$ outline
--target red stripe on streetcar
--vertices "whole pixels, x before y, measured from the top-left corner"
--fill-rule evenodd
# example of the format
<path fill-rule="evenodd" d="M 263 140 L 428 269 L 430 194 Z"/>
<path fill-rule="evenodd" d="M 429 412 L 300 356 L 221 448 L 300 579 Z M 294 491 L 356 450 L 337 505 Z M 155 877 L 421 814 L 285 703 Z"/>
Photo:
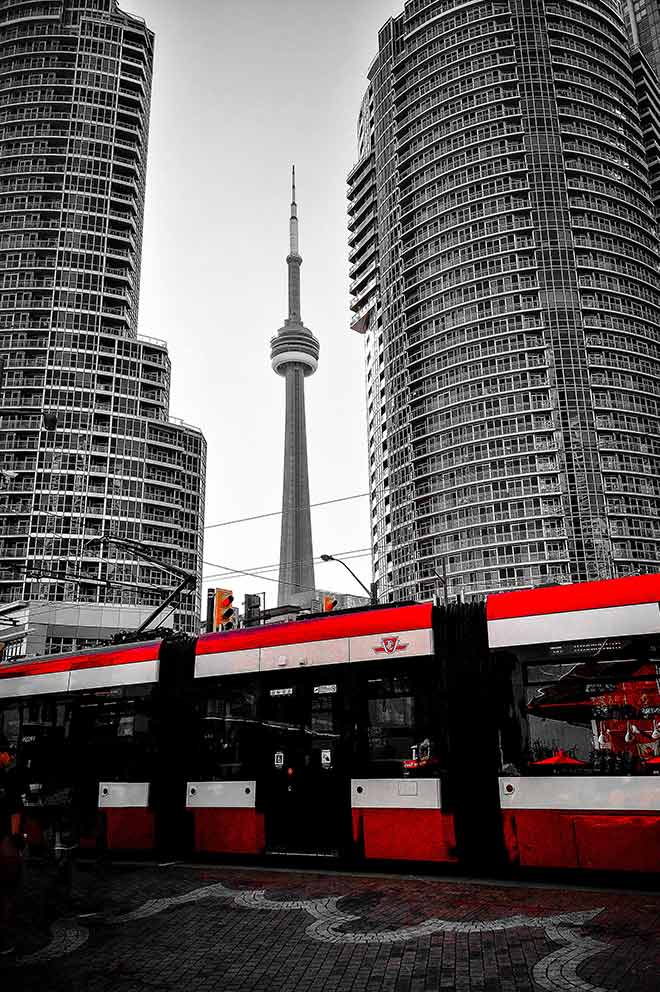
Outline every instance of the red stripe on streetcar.
<path fill-rule="evenodd" d="M 304 643 L 374 634 L 423 629 L 430 629 L 432 625 L 432 603 L 373 610 L 362 613 L 328 615 L 323 618 L 298 621 L 203 635 L 197 641 L 196 656 L 223 652 L 243 650 L 297 643 Z"/>
<path fill-rule="evenodd" d="M 158 660 L 161 641 L 156 641 L 127 646 L 123 645 L 108 649 L 64 656 L 55 656 L 15 663 L 4 666 L 0 665 L 0 678 L 8 678 L 29 675 L 38 675 L 103 667 Z"/>
<path fill-rule="evenodd" d="M 521 617 L 660 602 L 660 573 L 614 579 L 495 594 L 487 597 L 487 620 L 509 619 Z"/>

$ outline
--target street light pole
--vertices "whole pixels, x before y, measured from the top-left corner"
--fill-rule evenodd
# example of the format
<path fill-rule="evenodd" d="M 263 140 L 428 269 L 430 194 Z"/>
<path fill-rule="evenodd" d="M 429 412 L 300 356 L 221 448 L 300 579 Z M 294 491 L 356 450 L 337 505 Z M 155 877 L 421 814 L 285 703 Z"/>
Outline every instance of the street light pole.
<path fill-rule="evenodd" d="M 371 605 L 377 605 L 376 582 L 371 582 L 371 590 L 369 590 L 348 565 L 343 560 L 327 554 L 322 554 L 320 557 L 323 562 L 334 561 L 340 563 L 346 568 L 355 580 L 364 590 L 368 595 Z"/>

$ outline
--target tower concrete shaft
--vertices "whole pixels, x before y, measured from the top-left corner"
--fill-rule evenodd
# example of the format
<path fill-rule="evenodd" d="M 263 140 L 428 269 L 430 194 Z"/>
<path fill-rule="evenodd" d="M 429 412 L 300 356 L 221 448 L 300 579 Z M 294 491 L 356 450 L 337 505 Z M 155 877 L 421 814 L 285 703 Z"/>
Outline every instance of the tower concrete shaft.
<path fill-rule="evenodd" d="M 278 606 L 309 598 L 315 586 L 308 473 L 304 386 L 304 371 L 301 365 L 291 365 L 287 367 L 285 375 L 286 393 L 285 443 Z"/>
<path fill-rule="evenodd" d="M 285 437 L 278 605 L 302 605 L 311 599 L 315 588 L 311 526 L 306 435 L 304 380 L 317 369 L 320 344 L 311 331 L 302 324 L 300 309 L 300 270 L 302 259 L 299 253 L 297 211 L 294 167 L 292 181 L 292 196 L 290 226 L 290 250 L 287 258 L 288 274 L 288 315 L 283 326 L 271 340 L 271 359 L 273 370 L 285 378 L 286 389 Z"/>

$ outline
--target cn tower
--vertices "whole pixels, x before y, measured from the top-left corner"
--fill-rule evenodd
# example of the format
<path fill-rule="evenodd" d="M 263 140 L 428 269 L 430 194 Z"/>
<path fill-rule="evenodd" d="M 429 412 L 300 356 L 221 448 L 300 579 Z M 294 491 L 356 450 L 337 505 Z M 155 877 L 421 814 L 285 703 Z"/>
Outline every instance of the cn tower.
<path fill-rule="evenodd" d="M 286 260 L 288 269 L 288 317 L 271 341 L 271 363 L 274 371 L 284 377 L 286 386 L 286 403 L 283 490 L 278 605 L 303 605 L 311 600 L 315 587 L 311 526 L 305 414 L 304 379 L 317 370 L 320 347 L 318 340 L 302 322 L 300 300 L 300 272 L 302 258 L 299 252 L 298 223 L 295 184 L 295 166 L 292 172 L 292 196 L 290 226 L 290 249 Z"/>

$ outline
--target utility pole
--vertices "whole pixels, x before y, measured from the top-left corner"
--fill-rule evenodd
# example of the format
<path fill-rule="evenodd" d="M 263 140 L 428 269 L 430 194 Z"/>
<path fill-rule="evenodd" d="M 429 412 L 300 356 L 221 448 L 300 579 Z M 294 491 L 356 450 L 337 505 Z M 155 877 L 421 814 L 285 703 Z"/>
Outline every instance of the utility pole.
<path fill-rule="evenodd" d="M 377 584 L 372 581 L 371 584 L 371 589 L 368 589 L 365 584 L 361 581 L 352 569 L 343 560 L 328 554 L 322 554 L 320 557 L 324 562 L 333 561 L 337 562 L 343 565 L 359 585 L 362 587 L 369 598 L 371 607 L 378 605 L 377 596 Z"/>
<path fill-rule="evenodd" d="M 441 576 L 436 567 L 433 570 L 437 580 L 436 593 L 436 597 L 439 605 L 440 598 L 439 587 L 442 586 L 443 590 L 443 601 L 445 608 L 448 604 L 448 591 L 447 568 L 446 558 L 443 556 L 442 563 L 442 569 L 443 573 Z"/>

